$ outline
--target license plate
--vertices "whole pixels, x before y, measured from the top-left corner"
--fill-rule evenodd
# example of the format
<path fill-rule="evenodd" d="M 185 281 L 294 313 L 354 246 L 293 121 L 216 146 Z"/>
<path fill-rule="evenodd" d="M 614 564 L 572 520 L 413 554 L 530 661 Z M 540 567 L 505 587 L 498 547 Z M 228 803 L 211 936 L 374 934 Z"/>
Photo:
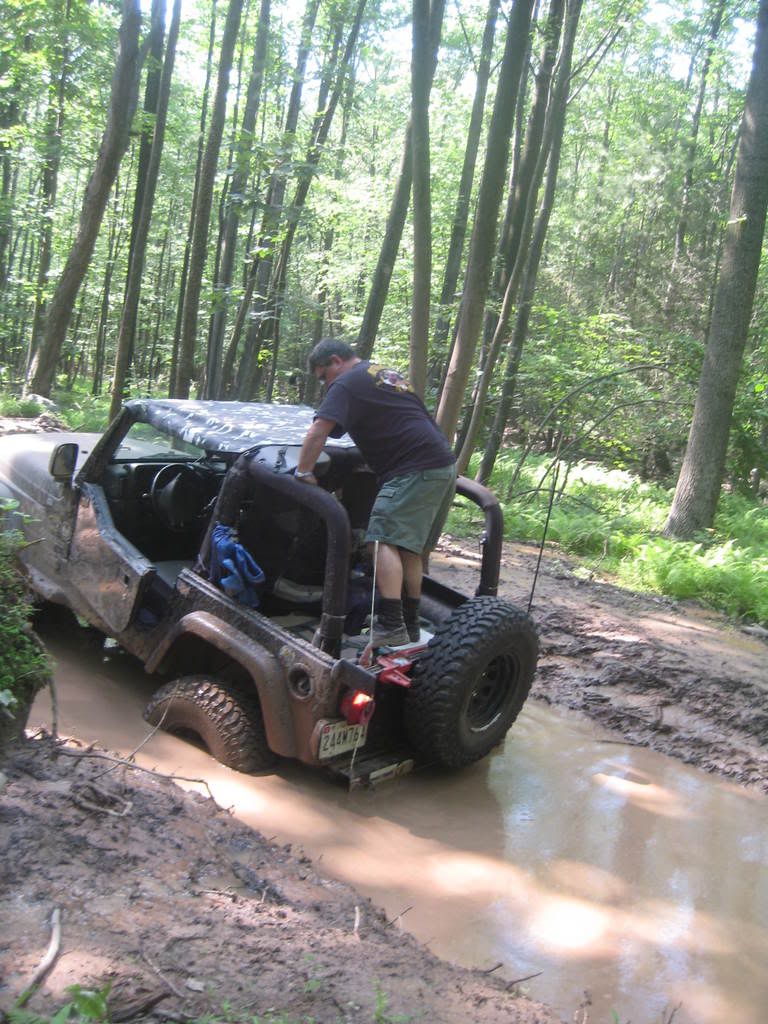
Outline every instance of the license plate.
<path fill-rule="evenodd" d="M 367 733 L 367 724 L 349 724 L 343 721 L 326 723 L 321 729 L 318 753 L 319 760 L 326 759 L 351 750 L 358 746 L 362 746 L 365 742 Z"/>

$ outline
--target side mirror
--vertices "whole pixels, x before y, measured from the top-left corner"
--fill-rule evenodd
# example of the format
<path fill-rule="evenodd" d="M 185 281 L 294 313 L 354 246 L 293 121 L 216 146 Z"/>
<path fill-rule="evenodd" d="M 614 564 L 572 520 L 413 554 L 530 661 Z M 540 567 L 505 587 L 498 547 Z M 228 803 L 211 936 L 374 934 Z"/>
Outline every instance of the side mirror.
<path fill-rule="evenodd" d="M 49 472 L 57 482 L 70 483 L 73 477 L 80 447 L 74 442 L 66 442 L 56 446 L 52 451 L 49 463 Z"/>

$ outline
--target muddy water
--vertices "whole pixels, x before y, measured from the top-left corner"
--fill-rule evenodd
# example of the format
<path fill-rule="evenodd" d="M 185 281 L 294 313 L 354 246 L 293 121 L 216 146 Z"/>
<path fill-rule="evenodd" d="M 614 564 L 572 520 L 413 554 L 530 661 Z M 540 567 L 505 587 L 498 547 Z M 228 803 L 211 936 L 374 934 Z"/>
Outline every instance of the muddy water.
<path fill-rule="evenodd" d="M 509 980 L 537 975 L 522 984 L 531 996 L 550 1003 L 569 1021 L 588 989 L 592 1024 L 614 1021 L 656 1024 L 679 1003 L 675 1024 L 764 1024 L 768 1011 L 768 801 L 648 751 L 611 742 L 588 726 L 531 702 L 501 751 L 468 771 L 449 777 L 424 772 L 370 791 L 349 794 L 313 770 L 287 764 L 275 775 L 248 778 L 222 768 L 201 752 L 166 735 L 155 736 L 139 755 L 140 763 L 208 780 L 218 800 L 275 841 L 295 843 L 319 862 L 319 870 L 348 880 L 443 957 L 496 972 Z M 48 626 L 45 637 L 56 659 L 60 731 L 125 752 L 137 747 L 147 733 L 140 711 L 154 685 L 128 657 L 76 649 L 73 639 Z M 43 694 L 34 709 L 31 724 L 50 724 L 50 702 Z"/>

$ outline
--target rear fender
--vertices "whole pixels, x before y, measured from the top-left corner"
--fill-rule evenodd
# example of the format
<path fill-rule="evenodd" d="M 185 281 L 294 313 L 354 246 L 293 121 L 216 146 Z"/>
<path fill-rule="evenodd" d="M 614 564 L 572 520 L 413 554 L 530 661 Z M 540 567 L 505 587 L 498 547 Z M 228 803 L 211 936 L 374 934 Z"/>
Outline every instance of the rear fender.
<path fill-rule="evenodd" d="M 296 757 L 298 753 L 292 714 L 282 670 L 278 659 L 257 643 L 229 627 L 214 615 L 203 611 L 195 611 L 183 616 L 169 631 L 159 648 L 148 659 L 145 666 L 148 672 L 156 671 L 172 661 L 174 650 L 186 636 L 196 636 L 228 656 L 245 670 L 253 681 L 258 694 L 270 749 L 281 756 Z"/>

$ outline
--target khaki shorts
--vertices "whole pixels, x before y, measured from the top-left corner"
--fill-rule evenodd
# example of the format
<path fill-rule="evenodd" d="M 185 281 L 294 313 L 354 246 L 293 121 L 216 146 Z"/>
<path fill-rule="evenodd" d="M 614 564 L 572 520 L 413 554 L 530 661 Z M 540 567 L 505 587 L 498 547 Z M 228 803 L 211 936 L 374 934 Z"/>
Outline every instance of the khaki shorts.
<path fill-rule="evenodd" d="M 419 471 L 393 478 L 381 486 L 373 506 L 366 535 L 366 541 L 373 542 L 377 540 L 418 554 L 432 550 L 436 544 L 451 505 L 455 491 L 456 467 L 452 465 Z"/>

